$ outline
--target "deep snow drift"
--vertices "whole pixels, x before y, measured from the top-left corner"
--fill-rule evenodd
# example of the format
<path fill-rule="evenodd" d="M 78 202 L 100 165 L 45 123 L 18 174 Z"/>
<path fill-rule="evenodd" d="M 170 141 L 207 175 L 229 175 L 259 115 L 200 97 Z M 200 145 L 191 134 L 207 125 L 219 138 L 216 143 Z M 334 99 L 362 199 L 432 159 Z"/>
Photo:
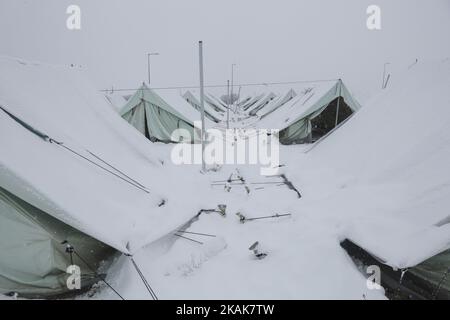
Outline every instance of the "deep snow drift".
<path fill-rule="evenodd" d="M 305 157 L 298 157 L 301 163 L 288 169 L 306 187 L 305 206 L 311 214 L 342 222 L 347 230 L 342 234 L 350 237 L 378 256 L 397 267 L 408 267 L 450 247 L 450 224 L 437 226 L 438 222 L 449 217 L 450 195 L 450 90 L 450 65 L 446 62 L 419 63 L 394 79 L 389 88 L 382 92 L 368 103 L 343 126 L 310 151 Z"/>
<path fill-rule="evenodd" d="M 338 243 L 348 236 L 394 265 L 401 267 L 411 266 L 436 253 L 450 247 L 450 224 L 436 224 L 448 217 L 450 176 L 448 165 L 450 161 L 450 63 L 440 63 L 418 64 L 394 80 L 387 89 L 377 95 L 341 127 L 314 147 L 302 145 L 281 147 L 281 169 L 301 193 L 302 197 L 280 183 L 280 176 L 264 177 L 259 174 L 259 167 L 245 166 L 225 166 L 201 176 L 197 166 L 175 166 L 170 163 L 171 145 L 151 144 L 110 111 L 110 106 L 78 109 L 78 103 L 60 110 L 54 108 L 42 114 L 51 92 L 43 92 L 45 86 L 30 92 L 29 101 L 6 101 L 7 105 L 17 105 L 15 111 L 35 124 L 46 128 L 79 146 L 93 148 L 125 169 L 169 200 L 166 210 L 171 222 L 180 215 L 185 219 L 195 209 L 212 209 L 219 203 L 227 204 L 226 218 L 216 213 L 203 214 L 186 230 L 209 235 L 182 234 L 190 239 L 175 237 L 166 223 L 162 229 L 167 236 L 135 252 L 135 258 L 160 299 L 384 299 L 384 290 L 368 290 L 365 275 L 357 268 Z M 150 299 L 147 292 L 128 259 L 122 256 L 109 271 L 108 280 L 126 299 Z M 104 193 L 88 185 L 86 190 L 100 200 L 98 206 L 111 200 L 128 210 L 116 213 L 127 227 L 120 236 L 126 237 L 130 231 L 128 213 L 136 210 L 138 218 L 145 210 L 147 201 L 132 193 L 109 185 L 109 180 Z M 80 299 L 117 299 L 116 295 L 103 284 Z M 156 218 L 147 220 L 141 218 L 135 227 L 142 232 L 159 230 L 161 225 Z M 24 95 L 7 82 L 8 76 L 2 76 L 0 96 L 20 97 Z M 214 182 L 228 179 L 232 174 L 245 177 L 245 185 L 235 184 L 228 193 L 223 186 Z M 237 211 L 249 218 L 279 214 L 292 214 L 288 217 L 251 221 L 240 224 Z M 261 260 L 255 258 L 248 247 L 258 240 L 267 257 Z M 35 95 L 41 98 L 40 109 L 24 108 Z M 86 177 L 83 169 L 79 169 L 75 187 L 79 187 Z M 60 102 L 65 102 L 68 90 L 58 93 Z M 54 197 L 70 197 L 61 189 Z M 93 124 L 106 123 L 99 132 Z M 13 156 L 7 166 L 15 169 Z M 44 183 L 37 173 L 36 183 Z M 32 148 L 32 141 L 22 146 Z M 26 89 L 33 90 L 32 80 Z M 114 238 L 114 233 L 108 232 L 107 236 Z M 0 115 L 3 130 L 4 117 Z"/>

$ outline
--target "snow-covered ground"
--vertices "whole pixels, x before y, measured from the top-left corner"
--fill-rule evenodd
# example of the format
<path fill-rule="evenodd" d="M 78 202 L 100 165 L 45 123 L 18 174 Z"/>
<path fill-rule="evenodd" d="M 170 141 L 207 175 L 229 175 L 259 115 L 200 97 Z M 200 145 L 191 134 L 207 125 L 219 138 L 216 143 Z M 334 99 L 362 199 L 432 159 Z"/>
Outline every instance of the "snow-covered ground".
<path fill-rule="evenodd" d="M 449 223 L 437 228 L 436 223 L 448 217 L 450 174 L 450 111 L 450 71 L 448 62 L 420 63 L 399 77 L 389 88 L 375 96 L 364 108 L 342 127 L 311 150 L 309 146 L 282 146 L 281 155 L 282 170 L 303 195 L 301 199 L 285 186 L 269 184 L 255 186 L 250 183 L 280 180 L 260 176 L 258 168 L 247 166 L 238 166 L 250 189 L 249 195 L 243 186 L 233 185 L 230 192 L 223 191 L 223 186 L 215 187 L 210 194 L 217 202 L 227 204 L 227 217 L 215 213 L 202 215 L 187 231 L 211 234 L 217 237 L 185 235 L 204 243 L 200 244 L 181 238 L 166 252 L 157 254 L 156 246 L 142 249 L 136 257 L 160 299 L 329 299 L 385 299 L 383 290 L 368 290 L 365 277 L 338 244 L 348 236 L 386 259 L 390 264 L 400 267 L 411 266 L 445 249 L 450 247 Z M 127 260 L 123 257 L 108 278 L 128 298 L 148 298 L 145 289 Z M 240 223 L 236 213 L 241 211 L 247 218 L 287 213 L 293 216 Z M 225 166 L 218 172 L 208 174 L 209 181 L 226 180 L 234 170 L 234 166 Z M 264 260 L 256 259 L 248 247 L 258 240 L 262 250 L 268 254 Z M 114 294 L 105 289 L 93 298 L 114 298 Z"/>
<path fill-rule="evenodd" d="M 155 190 L 159 184 L 151 178 L 153 173 L 161 180 L 161 194 L 170 196 L 167 214 L 173 215 L 184 207 L 193 216 L 198 208 L 213 209 L 220 204 L 227 204 L 225 218 L 217 213 L 203 213 L 186 231 L 210 235 L 181 234 L 198 242 L 170 235 L 134 251 L 134 258 L 160 299 L 385 299 L 383 290 L 369 290 L 366 285 L 366 278 L 340 246 L 340 242 L 348 236 L 383 257 L 391 264 L 400 267 L 411 266 L 450 246 L 450 223 L 437 228 L 436 223 L 448 217 L 450 201 L 450 110 L 450 70 L 448 62 L 418 63 L 393 81 L 387 89 L 377 95 L 346 123 L 326 139 L 314 146 L 307 145 L 281 146 L 280 162 L 284 165 L 280 170 L 302 194 L 301 198 L 284 184 L 268 183 L 281 181 L 281 176 L 261 177 L 258 165 L 226 165 L 202 175 L 197 165 L 174 166 L 169 159 L 173 145 L 154 144 L 146 149 L 143 141 L 121 127 L 124 139 L 137 139 L 134 148 L 149 153 L 162 164 L 151 168 L 142 178 Z M 107 280 L 126 299 L 151 299 L 127 256 L 120 256 L 110 270 Z M 105 284 L 78 299 L 118 299 Z M 231 182 L 231 190 L 225 190 L 225 185 L 211 185 L 229 179 L 230 175 L 244 177 L 245 185 Z M 122 155 L 118 160 L 125 168 L 127 161 L 132 161 L 131 173 L 138 175 L 140 162 Z M 240 222 L 237 211 L 248 218 L 284 214 L 291 216 Z M 267 257 L 258 260 L 249 248 L 256 240 Z M 153 218 L 151 224 L 138 226 L 140 231 L 159 227 Z M 103 149 L 104 154 L 113 154 L 113 150 Z M 117 123 L 116 119 L 109 117 L 107 121 Z M 243 123 L 235 123 L 232 127 L 239 127 Z M 94 140 L 90 145 L 99 147 Z"/>

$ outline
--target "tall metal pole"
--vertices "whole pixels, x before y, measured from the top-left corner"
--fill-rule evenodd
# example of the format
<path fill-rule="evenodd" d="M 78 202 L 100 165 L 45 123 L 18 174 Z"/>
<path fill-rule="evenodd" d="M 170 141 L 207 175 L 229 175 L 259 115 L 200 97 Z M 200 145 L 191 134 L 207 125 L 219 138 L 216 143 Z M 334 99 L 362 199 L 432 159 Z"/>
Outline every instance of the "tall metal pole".
<path fill-rule="evenodd" d="M 234 68 L 236 65 L 237 64 L 232 64 L 231 69 L 231 100 L 230 100 L 231 105 L 233 105 L 233 103 L 231 103 L 233 101 L 233 97 L 234 81 Z"/>
<path fill-rule="evenodd" d="M 227 80 L 227 97 L 228 95 L 227 104 L 227 129 L 229 129 L 229 119 L 230 103 L 230 82 L 231 81 Z"/>
<path fill-rule="evenodd" d="M 159 55 L 159 53 L 155 52 L 153 53 L 147 53 L 148 61 L 148 84 L 150 87 L 151 78 L 150 73 L 151 75 L 150 70 L 150 56 L 155 55 Z"/>
<path fill-rule="evenodd" d="M 386 74 L 386 66 L 390 64 L 389 62 L 386 62 L 383 67 L 383 72 L 382 87 L 380 88 L 384 89 L 385 88 Z"/>
<path fill-rule="evenodd" d="M 150 86 L 151 77 L 150 76 L 150 54 L 147 55 L 148 59 L 148 85 Z"/>
<path fill-rule="evenodd" d="M 202 128 L 201 133 L 202 153 L 202 171 L 206 173 L 205 154 L 205 120 L 204 99 L 204 82 L 203 61 L 203 42 L 199 40 L 199 61 L 200 83 L 200 96 L 201 112 L 201 116 Z"/>

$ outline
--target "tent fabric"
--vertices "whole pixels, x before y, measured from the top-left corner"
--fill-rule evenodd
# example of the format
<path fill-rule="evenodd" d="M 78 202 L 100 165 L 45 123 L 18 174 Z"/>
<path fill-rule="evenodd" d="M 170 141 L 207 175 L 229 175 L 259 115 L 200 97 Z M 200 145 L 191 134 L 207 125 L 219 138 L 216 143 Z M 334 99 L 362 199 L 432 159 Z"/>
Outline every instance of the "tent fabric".
<path fill-rule="evenodd" d="M 174 172 L 162 165 L 162 160 L 156 157 L 153 145 L 112 110 L 105 99 L 86 79 L 78 68 L 57 67 L 0 56 L 0 105 L 33 127 L 64 145 L 51 143 L 24 127 L 0 109 L 0 187 L 38 209 L 79 231 L 124 253 L 131 253 L 171 232 L 191 218 L 203 201 L 198 199 L 189 204 L 177 199 L 177 195 L 184 195 L 185 185 Z M 112 166 L 143 184 L 148 189 L 148 193 L 117 177 L 118 173 Z M 164 206 L 159 206 L 162 199 L 166 200 Z M 65 148 L 73 150 L 77 155 Z"/>
<path fill-rule="evenodd" d="M 297 96 L 297 93 L 292 89 L 290 89 L 285 95 L 272 103 L 271 103 L 265 108 L 261 110 L 257 114 L 261 113 L 261 118 L 263 118 L 275 111 L 290 101 Z"/>
<path fill-rule="evenodd" d="M 251 107 L 253 106 L 261 100 L 265 95 L 264 93 L 256 96 L 255 96 L 247 101 L 246 103 L 242 104 L 242 107 L 244 111 L 246 111 Z"/>
<path fill-rule="evenodd" d="M 287 103 L 280 107 L 274 112 L 261 119 L 256 125 L 260 128 L 280 129 L 280 142 L 284 144 L 298 143 L 302 141 L 307 141 L 311 135 L 312 131 L 312 126 L 311 121 L 322 113 L 332 101 L 340 97 L 351 110 L 355 112 L 361 108 L 359 104 L 350 93 L 341 80 L 337 81 L 317 84 L 311 84 L 302 89 L 302 93 Z"/>
<path fill-rule="evenodd" d="M 265 107 L 273 101 L 277 96 L 273 93 L 270 93 L 267 95 L 259 101 L 252 107 L 251 107 L 246 110 L 249 110 L 249 115 L 254 116 L 255 116 L 257 112 Z"/>
<path fill-rule="evenodd" d="M 205 94 L 205 102 L 209 104 L 216 112 L 224 113 L 226 111 L 226 107 L 218 100 L 213 96 L 210 94 Z"/>
<path fill-rule="evenodd" d="M 65 252 L 65 245 L 61 242 L 66 241 L 75 248 L 77 254 L 83 258 L 89 265 L 79 259 L 77 255 L 73 255 L 73 263 L 80 267 L 83 276 L 81 284 L 84 289 L 101 279 L 93 275 L 89 267 L 97 270 L 101 267 L 105 267 L 117 251 L 103 243 L 61 222 L 35 207 L 27 203 L 0 187 L 0 293 L 4 294 L 12 292 L 18 293 L 22 296 L 37 298 L 49 295 L 56 295 L 69 292 L 66 283 L 68 275 L 65 270 L 71 264 L 70 255 Z"/>
<path fill-rule="evenodd" d="M 450 293 L 450 249 L 449 249 L 429 259 L 428 259 L 414 267 L 409 270 L 413 275 L 429 283 L 432 287 L 436 288 L 440 286 L 442 290 Z M 446 277 L 443 276 L 447 273 Z"/>
<path fill-rule="evenodd" d="M 141 88 L 134 94 L 120 112 L 123 118 L 136 128 L 140 132 L 145 135 L 152 141 L 171 142 L 185 142 L 189 143 L 194 142 L 197 135 L 193 122 L 177 110 L 144 84 Z M 183 129 L 187 131 L 187 135 L 172 135 L 178 129 Z"/>
<path fill-rule="evenodd" d="M 204 105 L 205 115 L 205 117 L 216 123 L 220 122 L 224 115 L 217 112 L 205 102 Z M 194 108 L 200 112 L 201 110 L 201 104 L 199 100 L 191 91 L 187 91 L 183 96 L 184 99 Z"/>

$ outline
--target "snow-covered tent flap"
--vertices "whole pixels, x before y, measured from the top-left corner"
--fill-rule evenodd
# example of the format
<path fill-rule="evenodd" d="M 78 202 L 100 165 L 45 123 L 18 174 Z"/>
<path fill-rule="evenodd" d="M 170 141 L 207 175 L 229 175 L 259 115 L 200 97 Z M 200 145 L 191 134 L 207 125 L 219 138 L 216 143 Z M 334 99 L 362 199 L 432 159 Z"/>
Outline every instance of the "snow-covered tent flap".
<path fill-rule="evenodd" d="M 190 143 L 194 141 L 196 136 L 195 133 L 194 125 L 191 121 L 172 106 L 171 106 L 152 90 L 143 84 L 129 100 L 120 112 L 121 116 L 139 131 L 152 141 L 171 142 L 185 142 Z"/>

